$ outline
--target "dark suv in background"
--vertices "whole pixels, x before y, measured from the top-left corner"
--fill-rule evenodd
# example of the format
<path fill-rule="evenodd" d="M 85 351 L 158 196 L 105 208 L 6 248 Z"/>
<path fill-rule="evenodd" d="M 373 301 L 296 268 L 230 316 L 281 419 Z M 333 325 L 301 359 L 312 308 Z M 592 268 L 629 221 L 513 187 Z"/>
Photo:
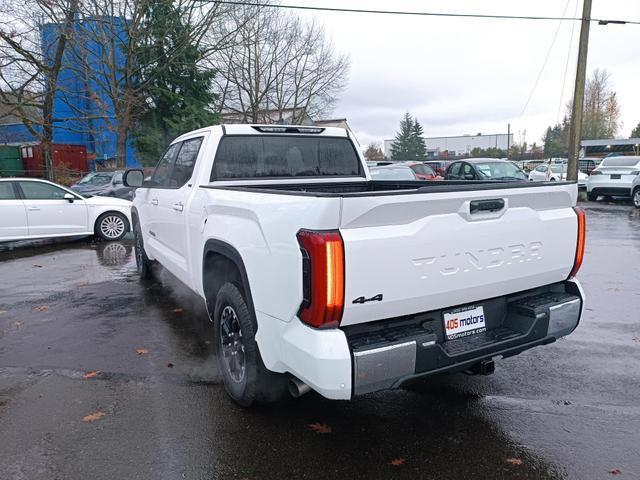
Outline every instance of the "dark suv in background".
<path fill-rule="evenodd" d="M 124 171 L 120 170 L 114 171 L 102 171 L 89 173 L 75 184 L 70 187 L 73 191 L 85 196 L 104 196 L 115 197 L 129 200 L 133 199 L 134 188 L 124 186 L 122 179 Z"/>

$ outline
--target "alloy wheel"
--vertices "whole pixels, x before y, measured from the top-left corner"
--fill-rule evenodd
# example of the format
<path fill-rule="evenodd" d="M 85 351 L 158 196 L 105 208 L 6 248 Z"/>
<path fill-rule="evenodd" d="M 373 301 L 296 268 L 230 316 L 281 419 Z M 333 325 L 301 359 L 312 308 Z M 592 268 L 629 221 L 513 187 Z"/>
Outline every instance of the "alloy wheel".
<path fill-rule="evenodd" d="M 109 215 L 104 218 L 100 224 L 100 231 L 106 238 L 111 239 L 116 239 L 123 235 L 125 228 L 125 224 L 122 218 L 116 215 Z"/>
<path fill-rule="evenodd" d="M 231 378 L 234 382 L 239 383 L 244 379 L 246 367 L 245 345 L 239 320 L 235 311 L 231 306 L 227 305 L 223 310 L 220 317 L 220 339 L 225 367 Z"/>

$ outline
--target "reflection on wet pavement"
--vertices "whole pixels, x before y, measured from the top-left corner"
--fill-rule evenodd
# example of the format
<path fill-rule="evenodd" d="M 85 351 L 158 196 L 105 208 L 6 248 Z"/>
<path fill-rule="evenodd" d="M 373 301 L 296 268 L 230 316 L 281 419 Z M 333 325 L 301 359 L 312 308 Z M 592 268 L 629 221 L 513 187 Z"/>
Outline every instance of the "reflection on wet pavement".
<path fill-rule="evenodd" d="M 313 393 L 294 401 L 247 412 L 227 399 L 218 375 L 209 322 L 201 301 L 166 272 L 156 270 L 157 283 L 142 283 L 137 279 L 130 240 L 113 243 L 74 241 L 0 248 L 0 432 L 8 432 L 11 439 L 0 450 L 0 470 L 12 478 L 165 478 L 248 479 L 295 478 L 393 478 L 482 479 L 609 478 L 619 468 L 618 478 L 640 478 L 640 461 L 635 447 L 640 439 L 639 391 L 640 327 L 636 319 L 640 303 L 640 270 L 628 267 L 640 264 L 640 220 L 637 211 L 621 205 L 597 205 L 588 209 L 588 255 L 580 276 L 588 295 L 587 313 L 576 333 L 564 340 L 501 362 L 492 377 L 445 376 L 412 385 L 406 389 L 365 396 L 350 402 L 329 401 Z M 83 416 L 100 410 L 105 416 L 94 423 L 82 423 Z M 94 379 L 82 379 L 86 371 L 99 371 Z"/>

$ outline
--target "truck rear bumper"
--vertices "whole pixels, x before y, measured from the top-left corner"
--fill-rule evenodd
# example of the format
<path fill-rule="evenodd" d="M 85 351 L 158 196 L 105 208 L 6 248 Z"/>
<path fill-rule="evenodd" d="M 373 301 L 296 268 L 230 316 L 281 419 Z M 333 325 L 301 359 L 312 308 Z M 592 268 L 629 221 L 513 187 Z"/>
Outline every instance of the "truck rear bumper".
<path fill-rule="evenodd" d="M 258 312 L 258 331 L 256 337 L 264 363 L 271 371 L 291 373 L 328 399 L 349 399 L 357 395 L 398 387 L 406 381 L 438 373 L 464 371 L 484 360 L 515 355 L 536 346 L 548 344 L 572 332 L 578 325 L 584 306 L 582 289 L 575 279 L 542 288 L 474 303 L 484 305 L 491 318 L 487 320 L 487 331 L 454 340 L 445 340 L 442 311 L 428 312 L 412 316 L 351 326 L 340 329 L 319 330 L 308 327 L 296 318 L 288 323 Z"/>
<path fill-rule="evenodd" d="M 430 312 L 422 319 L 392 322 L 372 332 L 348 332 L 347 336 L 353 355 L 353 394 L 358 395 L 399 386 L 408 380 L 438 373 L 463 371 L 483 361 L 515 355 L 533 347 L 550 343 L 570 333 L 577 327 L 583 308 L 583 296 L 578 282 L 573 281 L 551 286 L 548 291 L 539 289 L 523 294 L 481 302 L 494 319 L 485 332 L 452 340 L 445 340 L 441 312 Z M 496 315 L 501 317 L 499 323 L 494 320 Z"/>

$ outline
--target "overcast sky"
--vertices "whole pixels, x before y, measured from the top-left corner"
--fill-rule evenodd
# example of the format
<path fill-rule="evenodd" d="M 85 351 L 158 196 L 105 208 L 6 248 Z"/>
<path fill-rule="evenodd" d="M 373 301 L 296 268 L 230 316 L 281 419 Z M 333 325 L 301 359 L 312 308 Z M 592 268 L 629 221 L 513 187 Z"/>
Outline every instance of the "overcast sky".
<path fill-rule="evenodd" d="M 505 133 L 510 122 L 517 142 L 521 140 L 526 129 L 526 141 L 539 143 L 546 127 L 558 121 L 572 95 L 580 22 L 575 22 L 573 41 L 570 46 L 572 22 L 563 22 L 536 90 L 526 110 L 522 113 L 559 25 L 557 21 L 490 20 L 342 13 L 313 13 L 315 17 L 322 21 L 337 50 L 351 55 L 351 68 L 349 85 L 342 95 L 332 116 L 346 118 L 362 144 L 392 138 L 405 111 L 411 112 L 423 124 L 426 136 Z M 588 63 L 588 72 L 596 68 L 607 68 L 618 94 L 623 124 L 618 136 L 627 136 L 640 119 L 640 25 L 616 25 L 600 26 L 592 23 Z M 566 16 L 580 16 L 583 0 L 543 0 L 530 1 L 496 0 L 394 0 L 282 0 L 283 4 L 316 5 L 335 7 L 494 14 L 561 16 L 566 7 Z M 640 20 L 640 0 L 594 0 L 592 17 Z M 569 67 L 564 93 L 561 98 L 567 56 L 570 52 Z"/>

